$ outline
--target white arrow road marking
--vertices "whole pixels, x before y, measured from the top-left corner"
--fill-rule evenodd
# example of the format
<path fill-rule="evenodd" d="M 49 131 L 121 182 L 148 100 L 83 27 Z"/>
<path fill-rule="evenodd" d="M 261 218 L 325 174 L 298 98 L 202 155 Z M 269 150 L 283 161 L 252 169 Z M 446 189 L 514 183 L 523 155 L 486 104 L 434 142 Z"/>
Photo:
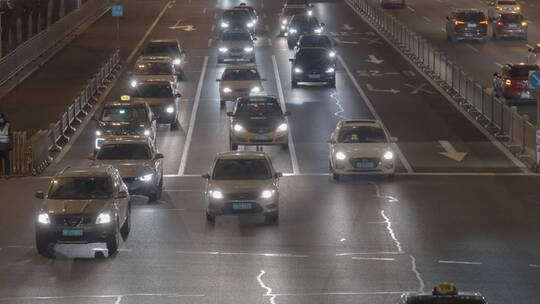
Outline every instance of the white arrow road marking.
<path fill-rule="evenodd" d="M 186 31 L 192 31 L 196 30 L 196 27 L 192 25 L 188 25 L 184 26 L 172 26 L 168 28 L 171 29 L 178 29 Z"/>
<path fill-rule="evenodd" d="M 345 41 L 341 40 L 338 38 L 334 38 L 335 42 L 339 44 L 354 44 L 356 45 L 360 42 L 354 41 Z"/>
<path fill-rule="evenodd" d="M 407 83 L 403 84 L 408 87 L 413 89 L 410 93 L 414 95 L 418 94 L 419 92 L 423 92 L 432 95 L 435 93 L 431 91 L 424 88 L 427 84 L 425 83 L 419 84 L 421 85 L 415 86 Z"/>
<path fill-rule="evenodd" d="M 445 151 L 446 152 L 439 152 L 440 154 L 456 161 L 461 162 L 467 154 L 467 152 L 457 152 L 453 146 L 449 141 L 439 141 L 440 144 Z"/>
<path fill-rule="evenodd" d="M 380 92 L 396 94 L 399 93 L 399 90 L 391 89 L 376 89 L 370 84 L 366 84 L 367 89 L 372 92 Z"/>
<path fill-rule="evenodd" d="M 170 29 L 174 29 L 179 26 L 181 25 L 179 24 L 183 21 L 182 19 L 178 19 L 178 20 L 175 24 L 175 25 L 169 27 Z"/>
<path fill-rule="evenodd" d="M 376 64 L 380 64 L 385 61 L 381 59 L 376 59 L 378 58 L 374 55 L 369 55 L 369 60 L 365 60 L 368 62 Z"/>
<path fill-rule="evenodd" d="M 353 30 L 354 28 L 347 24 L 344 24 L 343 27 L 343 29 L 347 30 L 350 31 L 348 30 Z"/>

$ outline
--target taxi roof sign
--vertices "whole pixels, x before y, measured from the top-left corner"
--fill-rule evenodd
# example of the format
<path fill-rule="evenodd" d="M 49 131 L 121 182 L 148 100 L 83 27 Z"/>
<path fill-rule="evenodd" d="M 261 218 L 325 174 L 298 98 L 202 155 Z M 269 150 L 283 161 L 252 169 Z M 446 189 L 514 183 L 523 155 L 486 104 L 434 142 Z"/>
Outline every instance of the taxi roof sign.
<path fill-rule="evenodd" d="M 457 295 L 458 293 L 457 287 L 450 283 L 441 283 L 434 287 L 433 291 L 433 295 Z"/>
<path fill-rule="evenodd" d="M 131 99 L 132 98 L 128 95 L 122 95 L 121 97 L 121 101 L 130 101 Z"/>

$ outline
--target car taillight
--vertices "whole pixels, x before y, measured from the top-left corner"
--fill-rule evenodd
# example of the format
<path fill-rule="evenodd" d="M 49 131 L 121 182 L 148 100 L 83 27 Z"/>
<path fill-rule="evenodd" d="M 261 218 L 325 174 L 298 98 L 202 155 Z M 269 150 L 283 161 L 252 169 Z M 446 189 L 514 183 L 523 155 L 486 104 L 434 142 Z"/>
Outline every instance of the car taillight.
<path fill-rule="evenodd" d="M 487 25 L 488 23 L 488 21 L 486 20 L 482 21 L 479 23 L 482 24 Z"/>
<path fill-rule="evenodd" d="M 505 24 L 502 22 L 497 22 L 498 27 L 499 26 L 503 26 Z"/>
<path fill-rule="evenodd" d="M 521 24 L 522 26 L 526 26 L 529 24 L 526 22 L 522 22 Z"/>
<path fill-rule="evenodd" d="M 462 21 L 455 21 L 455 25 L 464 24 L 466 23 Z"/>
<path fill-rule="evenodd" d="M 512 82 L 510 79 L 508 79 L 505 81 L 505 85 L 507 86 L 511 86 Z"/>

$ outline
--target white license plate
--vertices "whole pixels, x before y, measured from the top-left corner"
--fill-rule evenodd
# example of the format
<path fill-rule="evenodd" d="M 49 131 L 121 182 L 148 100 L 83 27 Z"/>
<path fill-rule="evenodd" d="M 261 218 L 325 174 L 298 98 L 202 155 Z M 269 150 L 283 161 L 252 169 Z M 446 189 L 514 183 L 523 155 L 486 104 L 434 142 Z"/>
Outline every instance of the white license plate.
<path fill-rule="evenodd" d="M 255 140 L 268 140 L 269 138 L 268 136 L 264 135 L 256 135 L 255 138 Z"/>
<path fill-rule="evenodd" d="M 519 27 L 515 24 L 511 24 L 510 23 L 509 28 L 516 28 Z"/>
<path fill-rule="evenodd" d="M 83 234 L 83 230 L 79 229 L 63 229 L 62 231 L 62 235 L 65 236 L 82 236 Z"/>
<path fill-rule="evenodd" d="M 321 75 L 320 77 L 320 74 L 310 74 L 308 77 L 311 79 L 320 79 Z"/>
<path fill-rule="evenodd" d="M 468 24 L 468 27 L 471 28 L 475 28 L 478 26 L 475 24 Z"/>
<path fill-rule="evenodd" d="M 357 168 L 361 168 L 365 169 L 368 168 L 372 168 L 374 167 L 374 163 L 372 162 L 356 162 L 356 166 Z"/>
<path fill-rule="evenodd" d="M 241 202 L 243 203 L 233 203 L 232 205 L 232 209 L 235 210 L 251 210 L 252 208 L 252 203 L 246 202 L 248 203 Z"/>

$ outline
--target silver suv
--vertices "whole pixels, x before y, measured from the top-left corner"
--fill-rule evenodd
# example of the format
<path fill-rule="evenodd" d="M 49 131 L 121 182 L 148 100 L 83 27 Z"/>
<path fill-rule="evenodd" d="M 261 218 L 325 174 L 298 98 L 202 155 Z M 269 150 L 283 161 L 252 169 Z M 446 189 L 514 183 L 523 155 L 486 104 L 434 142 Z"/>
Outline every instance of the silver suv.
<path fill-rule="evenodd" d="M 223 32 L 219 40 L 218 55 L 217 63 L 225 63 L 226 60 L 237 61 L 248 61 L 254 64 L 255 60 L 254 42 L 256 38 L 252 36 L 250 32 L 246 30 L 231 30 Z"/>
<path fill-rule="evenodd" d="M 138 194 L 148 196 L 150 203 L 161 198 L 163 179 L 163 154 L 159 153 L 151 140 L 142 136 L 127 136 L 125 137 L 117 137 L 111 138 L 103 142 L 101 149 L 94 155 L 88 158 L 93 161 L 92 165 L 111 165 L 118 169 L 122 177 L 124 182 L 128 187 L 129 193 L 133 195 Z"/>
<path fill-rule="evenodd" d="M 96 167 L 77 169 L 67 167 L 53 177 L 48 190 L 46 194 L 42 192 L 36 192 L 35 197 L 42 200 L 36 219 L 36 247 L 39 254 L 46 255 L 51 254 L 52 245 L 59 243 L 106 243 L 109 256 L 117 251 L 120 241 L 120 234 L 124 239 L 128 236 L 130 229 L 130 212 L 131 208 L 130 197 L 127 187 L 122 180 L 118 170 L 111 166 L 100 166 Z"/>
<path fill-rule="evenodd" d="M 217 215 L 234 214 L 263 214 L 267 223 L 277 222 L 279 214 L 279 193 L 278 182 L 282 174 L 277 172 L 273 167 L 269 157 L 265 152 L 243 151 L 223 152 L 217 154 L 210 172 L 201 176 L 207 180 L 205 195 L 207 203 L 206 216 L 207 221 L 214 222 Z"/>

